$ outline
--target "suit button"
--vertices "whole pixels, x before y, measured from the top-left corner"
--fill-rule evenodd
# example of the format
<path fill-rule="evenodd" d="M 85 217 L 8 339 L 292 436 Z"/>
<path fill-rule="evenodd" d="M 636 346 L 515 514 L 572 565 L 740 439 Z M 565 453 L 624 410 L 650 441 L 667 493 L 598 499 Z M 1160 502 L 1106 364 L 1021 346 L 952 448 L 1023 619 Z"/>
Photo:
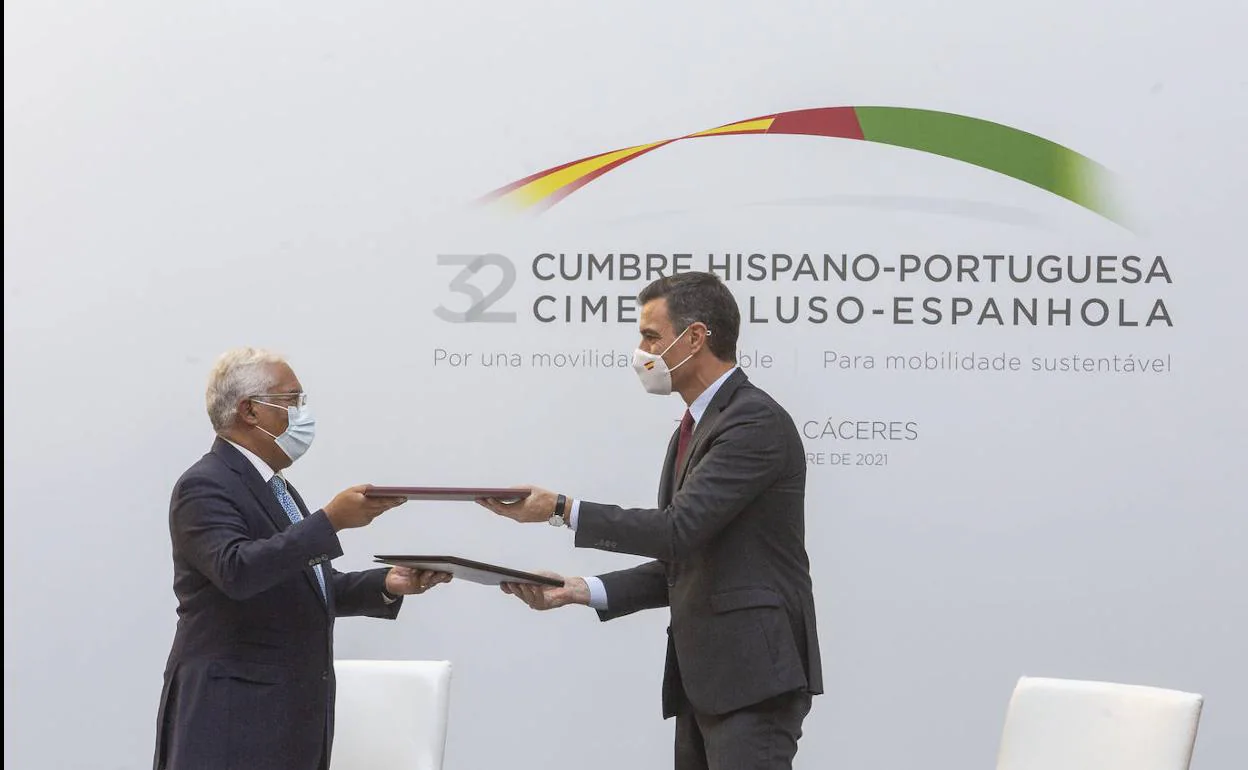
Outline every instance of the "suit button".
<path fill-rule="evenodd" d="M 327 671 L 322 671 L 321 678 L 323 680 L 328 680 L 329 676 Z"/>

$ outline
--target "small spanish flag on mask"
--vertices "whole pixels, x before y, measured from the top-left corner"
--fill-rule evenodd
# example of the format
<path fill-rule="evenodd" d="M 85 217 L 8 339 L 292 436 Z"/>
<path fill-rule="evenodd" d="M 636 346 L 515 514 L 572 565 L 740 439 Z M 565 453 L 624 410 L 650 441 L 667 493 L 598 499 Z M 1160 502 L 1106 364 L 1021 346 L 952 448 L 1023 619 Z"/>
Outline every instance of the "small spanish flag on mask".
<path fill-rule="evenodd" d="M 644 364 L 644 368 L 648 371 L 652 370 L 655 365 L 655 361 L 649 361 Z"/>

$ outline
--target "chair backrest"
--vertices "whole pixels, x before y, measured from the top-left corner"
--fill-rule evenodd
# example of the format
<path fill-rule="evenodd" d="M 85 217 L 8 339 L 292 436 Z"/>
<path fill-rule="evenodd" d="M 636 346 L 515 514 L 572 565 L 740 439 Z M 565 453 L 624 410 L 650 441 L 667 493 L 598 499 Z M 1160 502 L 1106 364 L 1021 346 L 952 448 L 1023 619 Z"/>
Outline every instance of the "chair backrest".
<path fill-rule="evenodd" d="M 441 770 L 443 762 L 448 719 L 451 664 L 445 661 L 339 660 L 335 664 L 336 679 L 335 734 L 331 758 L 331 770 L 361 770 L 379 768 L 390 770 Z"/>
<path fill-rule="evenodd" d="M 1189 770 L 1203 703 L 1202 695 L 1144 686 L 1045 678 L 1021 677 L 1010 701 L 998 755 L 997 770 Z"/>

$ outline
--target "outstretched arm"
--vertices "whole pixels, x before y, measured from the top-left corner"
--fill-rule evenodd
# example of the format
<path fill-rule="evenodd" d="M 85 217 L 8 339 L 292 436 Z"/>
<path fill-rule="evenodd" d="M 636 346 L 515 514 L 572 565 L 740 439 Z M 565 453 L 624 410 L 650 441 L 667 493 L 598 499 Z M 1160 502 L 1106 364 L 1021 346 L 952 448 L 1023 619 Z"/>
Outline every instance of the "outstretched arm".
<path fill-rule="evenodd" d="M 668 598 L 665 566 L 659 562 L 649 562 L 627 569 L 605 574 L 596 578 L 566 577 L 547 571 L 541 571 L 536 574 L 562 579 L 565 584 L 560 587 L 505 583 L 500 586 L 505 593 L 515 595 L 533 609 L 546 610 L 573 604 L 590 606 L 597 610 L 600 618 L 605 621 L 642 610 L 667 606 Z M 591 589 L 591 581 L 598 581 L 600 588 Z"/>

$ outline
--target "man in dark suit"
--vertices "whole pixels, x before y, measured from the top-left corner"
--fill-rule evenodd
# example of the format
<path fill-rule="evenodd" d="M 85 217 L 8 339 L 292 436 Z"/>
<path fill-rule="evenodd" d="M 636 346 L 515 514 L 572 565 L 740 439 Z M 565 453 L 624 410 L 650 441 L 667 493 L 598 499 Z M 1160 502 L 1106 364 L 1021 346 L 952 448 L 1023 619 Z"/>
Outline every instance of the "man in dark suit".
<path fill-rule="evenodd" d="M 397 617 L 405 594 L 419 593 L 451 576 L 396 568 L 340 574 L 329 562 L 343 553 L 337 531 L 362 526 L 405 500 L 365 497 L 366 484 L 349 488 L 314 513 L 281 473 L 309 448 L 315 428 L 300 381 L 281 358 L 261 350 L 245 348 L 224 353 L 211 374 L 207 394 L 207 410 L 217 436 L 209 452 L 186 471 L 174 486 L 169 515 L 178 623 L 168 659 L 158 713 L 154 767 L 158 770 L 324 770 L 328 768 L 334 727 L 333 619 L 345 616 Z"/>
<path fill-rule="evenodd" d="M 494 512 L 522 522 L 545 521 L 574 528 L 576 546 L 651 557 L 654 561 L 596 577 L 566 579 L 562 589 L 510 584 L 503 587 L 538 610 L 576 603 L 593 606 L 604 621 L 651 608 L 670 607 L 667 660 L 663 684 L 663 717 L 676 717 L 675 765 L 678 770 L 790 768 L 812 696 L 823 691 L 811 577 L 804 541 L 805 456 L 802 441 L 789 414 L 767 394 L 753 385 L 735 363 L 740 317 L 734 297 L 715 276 L 705 273 L 685 273 L 657 280 L 639 294 L 641 343 L 632 363 L 648 393 L 679 392 L 688 407 L 666 450 L 656 509 L 630 509 L 568 498 L 537 487 L 523 502 L 480 501 Z"/>

